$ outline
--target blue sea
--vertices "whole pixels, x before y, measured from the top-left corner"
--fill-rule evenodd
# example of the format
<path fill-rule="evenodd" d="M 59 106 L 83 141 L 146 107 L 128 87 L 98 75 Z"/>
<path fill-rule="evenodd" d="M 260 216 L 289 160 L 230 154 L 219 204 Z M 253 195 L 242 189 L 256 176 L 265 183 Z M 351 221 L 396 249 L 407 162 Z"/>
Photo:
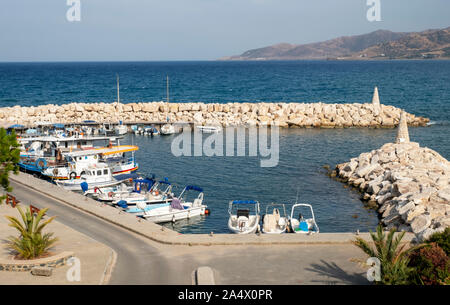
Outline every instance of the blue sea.
<path fill-rule="evenodd" d="M 374 86 L 379 86 L 380 102 L 402 108 L 411 113 L 430 118 L 431 126 L 410 128 L 410 139 L 437 151 L 446 158 L 450 159 L 450 61 L 286 61 L 250 62 L 143 62 L 59 63 L 0 63 L 0 106 L 55 104 L 75 102 L 113 102 L 116 97 L 116 74 L 120 75 L 120 94 L 122 103 L 158 101 L 166 99 L 166 75 L 170 78 L 170 102 L 194 102 L 217 103 L 240 102 L 287 102 L 362 103 L 371 101 Z M 262 213 L 270 202 L 285 203 L 289 214 L 291 205 L 297 201 L 312 204 L 321 232 L 364 231 L 374 230 L 379 220 L 375 211 L 364 207 L 358 192 L 328 177 L 323 166 L 328 164 L 332 167 L 364 152 L 379 148 L 385 143 L 394 141 L 396 130 L 355 128 L 351 129 L 284 129 L 280 131 L 280 152 L 278 166 L 265 168 L 260 167 L 260 157 L 175 157 L 171 152 L 171 143 L 175 136 L 151 137 L 127 135 L 123 142 L 137 144 L 140 148 L 136 155 L 143 175 L 153 173 L 160 177 L 167 177 L 178 186 L 177 193 L 186 184 L 200 185 L 205 190 L 205 202 L 211 210 L 211 215 L 167 226 L 172 227 L 182 233 L 227 233 L 228 201 L 236 199 L 254 199 L 260 201 Z"/>

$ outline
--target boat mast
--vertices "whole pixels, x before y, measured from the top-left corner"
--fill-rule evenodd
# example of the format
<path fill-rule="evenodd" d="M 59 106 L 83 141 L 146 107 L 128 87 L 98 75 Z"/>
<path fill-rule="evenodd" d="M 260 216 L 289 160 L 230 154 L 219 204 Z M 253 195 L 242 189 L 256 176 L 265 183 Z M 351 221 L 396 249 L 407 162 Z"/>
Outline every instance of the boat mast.
<path fill-rule="evenodd" d="M 167 74 L 166 85 L 166 91 L 167 99 L 167 103 L 169 103 L 169 78 Z"/>
<path fill-rule="evenodd" d="M 117 105 L 121 104 L 120 103 L 120 99 L 119 86 L 119 76 L 117 73 Z"/>

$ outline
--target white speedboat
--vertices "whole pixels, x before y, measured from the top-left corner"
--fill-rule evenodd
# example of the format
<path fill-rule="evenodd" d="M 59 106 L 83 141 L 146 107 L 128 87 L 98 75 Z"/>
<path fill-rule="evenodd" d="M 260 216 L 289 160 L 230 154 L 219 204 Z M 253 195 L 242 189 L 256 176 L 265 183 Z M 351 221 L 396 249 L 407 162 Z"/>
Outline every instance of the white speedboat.
<path fill-rule="evenodd" d="M 207 206 L 203 204 L 203 200 L 204 194 L 202 189 L 196 186 L 188 185 L 183 190 L 178 198 L 173 198 L 171 203 L 162 204 L 158 207 L 154 207 L 150 205 L 151 210 L 145 210 L 149 206 L 142 203 L 137 203 L 137 207 L 145 212 L 141 215 L 148 220 L 156 223 L 173 222 L 183 219 L 187 219 L 198 216 L 205 215 L 205 213 Z M 192 201 L 187 201 L 187 195 L 189 191 L 194 191 L 198 192 L 198 196 Z"/>
<path fill-rule="evenodd" d="M 119 135 L 124 135 L 128 133 L 128 129 L 126 125 L 123 125 L 123 124 L 121 121 L 118 126 L 117 124 L 114 128 L 115 132 L 115 134 L 121 136 Z"/>
<path fill-rule="evenodd" d="M 316 222 L 312 206 L 309 204 L 294 204 L 291 209 L 291 213 L 289 221 L 291 231 L 295 233 L 308 234 L 319 233 L 319 228 Z M 299 213 L 297 218 L 294 217 L 294 211 L 296 207 L 298 211 L 303 208 L 309 210 L 309 217 L 305 217 L 303 213 Z"/>
<path fill-rule="evenodd" d="M 228 227 L 233 233 L 240 234 L 249 234 L 259 232 L 260 226 L 259 227 L 260 214 L 259 216 L 260 211 L 259 202 L 252 200 L 234 200 L 229 203 L 229 214 Z M 253 214 L 250 214 L 251 207 L 253 207 Z"/>
<path fill-rule="evenodd" d="M 195 127 L 203 133 L 218 133 L 223 129 L 219 126 L 197 126 Z"/>
<path fill-rule="evenodd" d="M 266 213 L 263 218 L 262 233 L 269 234 L 280 234 L 286 232 L 288 224 L 288 218 L 286 214 L 285 204 L 271 204 L 266 207 Z M 279 213 L 281 208 L 282 213 L 283 214 Z"/>
<path fill-rule="evenodd" d="M 140 179 L 134 180 L 134 188 L 132 192 L 114 194 L 110 197 L 113 205 L 117 205 L 125 209 L 125 212 L 142 214 L 143 211 L 135 206 L 138 203 L 144 203 L 149 205 L 161 203 L 167 203 L 172 201 L 173 196 L 171 183 L 166 180 L 162 180 L 158 182 L 151 178 L 144 179 Z"/>
<path fill-rule="evenodd" d="M 160 130 L 161 135 L 168 135 L 175 134 L 176 132 L 175 127 L 171 124 L 166 124 L 162 126 Z"/>

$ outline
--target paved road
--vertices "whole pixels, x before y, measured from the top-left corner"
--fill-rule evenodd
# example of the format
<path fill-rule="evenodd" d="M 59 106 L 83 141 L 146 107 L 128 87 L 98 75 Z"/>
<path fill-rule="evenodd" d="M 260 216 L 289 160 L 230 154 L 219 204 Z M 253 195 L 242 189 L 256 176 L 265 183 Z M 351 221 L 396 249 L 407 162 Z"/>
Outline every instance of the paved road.
<path fill-rule="evenodd" d="M 110 280 L 110 284 L 167 284 L 180 283 L 179 273 L 173 272 L 169 272 L 171 269 L 167 262 L 160 254 L 158 250 L 145 241 L 140 237 L 132 233 L 69 206 L 16 183 L 11 180 L 11 185 L 15 191 L 11 192 L 24 204 L 32 204 L 38 208 L 49 207 L 49 216 L 57 215 L 57 220 L 62 223 L 100 242 L 105 244 L 116 251 L 117 255 L 117 261 Z M 186 281 L 190 277 L 186 277 Z"/>
<path fill-rule="evenodd" d="M 32 204 L 39 207 L 50 207 L 49 215 L 58 215 L 58 221 L 83 233 L 115 250 L 117 254 L 117 263 L 110 280 L 110 284 L 191 284 L 191 272 L 200 266 L 211 266 L 215 271 L 216 283 L 221 284 L 346 284 L 369 284 L 365 276 L 365 270 L 360 268 L 352 259 L 357 258 L 364 258 L 360 250 L 350 244 L 308 245 L 230 246 L 182 246 L 164 245 L 148 240 L 72 207 L 11 181 L 11 185 L 14 189 L 13 193 L 25 204 Z"/>

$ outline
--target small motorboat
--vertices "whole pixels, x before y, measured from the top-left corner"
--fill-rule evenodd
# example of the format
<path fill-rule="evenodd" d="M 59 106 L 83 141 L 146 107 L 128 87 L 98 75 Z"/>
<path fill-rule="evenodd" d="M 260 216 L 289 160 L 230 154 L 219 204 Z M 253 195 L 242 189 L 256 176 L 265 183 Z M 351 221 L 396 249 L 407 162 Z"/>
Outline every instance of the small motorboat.
<path fill-rule="evenodd" d="M 174 222 L 183 219 L 187 219 L 198 216 L 205 215 L 205 213 L 207 206 L 203 204 L 204 193 L 202 188 L 188 184 L 183 190 L 178 197 L 173 198 L 170 203 L 155 205 L 148 205 L 141 202 L 136 204 L 137 207 L 143 211 L 142 217 L 155 223 Z M 187 201 L 187 195 L 189 191 L 194 191 L 198 192 L 198 196 L 192 201 Z"/>
<path fill-rule="evenodd" d="M 288 225 L 288 218 L 286 214 L 285 204 L 277 204 L 273 203 L 266 207 L 266 213 L 263 217 L 262 233 L 269 234 L 280 234 L 286 232 Z M 280 215 L 280 208 L 283 213 Z"/>
<path fill-rule="evenodd" d="M 260 226 L 259 227 L 260 215 L 259 216 L 260 211 L 259 202 L 252 200 L 235 200 L 229 202 L 229 214 L 228 227 L 233 233 L 240 234 L 249 234 L 259 232 Z M 250 214 L 251 207 L 253 207 L 253 214 Z"/>
<path fill-rule="evenodd" d="M 176 132 L 175 127 L 171 124 L 166 124 L 162 126 L 160 130 L 161 135 L 168 135 L 175 134 Z"/>
<path fill-rule="evenodd" d="M 173 199 L 172 187 L 171 183 L 166 180 L 162 180 L 156 183 L 153 179 L 141 179 L 134 181 L 134 190 L 128 193 L 120 194 L 113 196 L 112 204 L 123 208 L 125 212 L 141 215 L 144 212 L 151 209 L 150 205 L 165 203 L 170 203 Z M 149 205 L 144 209 L 137 207 L 137 203 L 143 203 Z"/>
<path fill-rule="evenodd" d="M 309 204 L 294 204 L 291 209 L 291 213 L 289 221 L 290 228 L 292 232 L 296 233 L 307 234 L 319 233 L 319 228 L 316 222 L 312 206 Z M 303 207 L 308 209 L 309 207 L 310 216 L 309 218 L 305 218 L 304 214 L 300 213 L 298 214 L 298 218 L 294 218 L 294 212 L 295 208 L 300 208 L 301 209 Z"/>
<path fill-rule="evenodd" d="M 200 130 L 203 133 L 218 133 L 223 129 L 219 126 L 196 126 L 196 128 Z"/>

